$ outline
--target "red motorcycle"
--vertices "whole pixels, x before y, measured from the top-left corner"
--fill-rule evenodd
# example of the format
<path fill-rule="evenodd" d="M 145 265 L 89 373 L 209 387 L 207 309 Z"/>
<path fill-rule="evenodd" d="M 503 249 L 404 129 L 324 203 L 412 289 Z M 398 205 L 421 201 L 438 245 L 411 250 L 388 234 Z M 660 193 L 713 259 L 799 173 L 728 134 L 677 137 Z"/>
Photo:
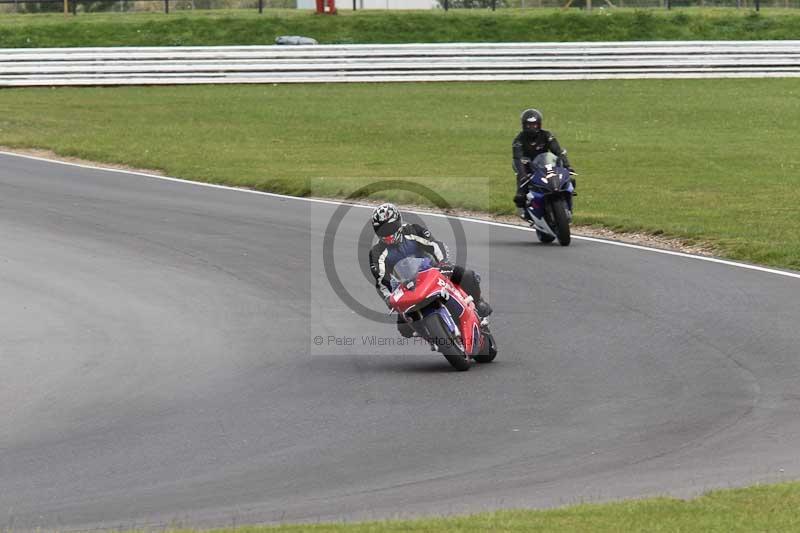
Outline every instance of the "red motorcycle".
<path fill-rule="evenodd" d="M 467 295 L 462 288 L 455 284 L 446 276 L 428 258 L 406 257 L 394 266 L 391 276 L 393 291 L 389 299 L 389 304 L 394 312 L 399 312 L 412 327 L 417 335 L 430 343 L 432 349 L 441 352 L 451 365 L 459 371 L 469 370 L 472 360 L 481 363 L 491 362 L 497 354 L 495 341 L 487 325 L 481 326 L 481 320 L 476 311 L 472 297 Z"/>

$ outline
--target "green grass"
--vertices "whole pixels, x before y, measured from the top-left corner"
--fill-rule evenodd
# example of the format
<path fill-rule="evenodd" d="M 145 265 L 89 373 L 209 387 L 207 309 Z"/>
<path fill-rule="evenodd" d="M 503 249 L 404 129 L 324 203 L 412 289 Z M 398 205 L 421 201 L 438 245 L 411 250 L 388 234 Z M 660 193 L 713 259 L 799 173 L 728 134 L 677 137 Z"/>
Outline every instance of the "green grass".
<path fill-rule="evenodd" d="M 299 195 L 340 196 L 376 179 L 413 177 L 441 191 L 453 205 L 497 213 L 511 213 L 514 178 L 510 169 L 511 140 L 517 132 L 519 110 L 534 104 L 545 112 L 545 126 L 555 131 L 580 173 L 577 223 L 600 225 L 621 231 L 645 230 L 713 244 L 727 257 L 800 270 L 800 151 L 800 81 L 792 79 L 769 80 L 658 80 L 551 82 L 196 86 L 188 87 L 19 89 L 0 91 L 4 111 L 0 118 L 0 145 L 47 148 L 67 156 L 162 170 L 170 175 Z M 393 199 L 416 201 L 406 194 Z"/>
<path fill-rule="evenodd" d="M 691 501 L 666 498 L 627 501 L 602 505 L 582 505 L 544 511 L 503 511 L 464 517 L 402 521 L 341 524 L 291 525 L 276 527 L 243 527 L 215 530 L 216 533 L 283 533 L 307 532 L 320 533 L 427 532 L 466 533 L 476 532 L 633 533 L 711 533 L 796 532 L 800 530 L 800 483 L 788 483 L 778 485 L 753 487 L 744 489 L 713 491 Z"/>
<path fill-rule="evenodd" d="M 0 47 L 146 46 L 163 45 L 242 45 L 273 44 L 276 36 L 290 34 L 309 35 L 324 43 L 488 42 L 547 41 L 708 40 L 800 39 L 800 13 L 792 10 L 765 10 L 760 14 L 746 10 L 701 9 L 640 11 L 627 9 L 584 11 L 547 9 L 537 10 L 509 10 L 493 12 L 484 10 L 395 12 L 369 12 L 343 13 L 334 17 L 293 10 L 272 10 L 260 16 L 256 11 L 218 11 L 179 13 L 80 14 L 76 17 L 65 17 L 61 14 L 31 15 L 0 15 Z"/>

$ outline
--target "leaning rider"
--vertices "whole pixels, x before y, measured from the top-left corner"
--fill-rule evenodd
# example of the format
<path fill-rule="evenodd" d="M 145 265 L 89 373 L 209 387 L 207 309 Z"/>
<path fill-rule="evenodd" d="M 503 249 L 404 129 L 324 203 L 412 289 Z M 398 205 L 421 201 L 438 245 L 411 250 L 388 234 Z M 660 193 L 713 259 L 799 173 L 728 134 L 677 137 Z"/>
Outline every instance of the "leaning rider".
<path fill-rule="evenodd" d="M 561 147 L 554 135 L 549 131 L 542 129 L 543 116 L 541 112 L 535 109 L 526 109 L 520 114 L 522 130 L 514 139 L 512 145 L 512 165 L 516 174 L 517 186 L 517 191 L 514 197 L 514 202 L 522 217 L 526 217 L 524 210 L 527 190 L 526 186 L 530 176 L 533 172 L 531 165 L 535 157 L 543 153 L 550 152 L 559 157 L 561 165 L 569 171 L 571 176 L 577 175 L 570 165 L 567 155 L 567 151 Z M 577 184 L 573 176 L 572 181 L 574 188 Z"/>
<path fill-rule="evenodd" d="M 448 263 L 448 250 L 445 244 L 434 239 L 431 233 L 426 227 L 416 224 L 403 224 L 401 214 L 394 204 L 385 203 L 374 209 L 372 216 L 372 226 L 379 240 L 370 251 L 369 258 L 371 271 L 376 280 L 376 289 L 387 305 L 392 289 L 390 282 L 390 275 L 396 263 L 407 257 L 429 258 L 447 276 L 473 298 L 478 315 L 483 319 L 491 314 L 492 310 L 488 303 L 481 297 L 480 276 L 476 272 Z M 400 314 L 398 320 L 398 331 L 405 337 L 413 337 L 413 329 Z"/>

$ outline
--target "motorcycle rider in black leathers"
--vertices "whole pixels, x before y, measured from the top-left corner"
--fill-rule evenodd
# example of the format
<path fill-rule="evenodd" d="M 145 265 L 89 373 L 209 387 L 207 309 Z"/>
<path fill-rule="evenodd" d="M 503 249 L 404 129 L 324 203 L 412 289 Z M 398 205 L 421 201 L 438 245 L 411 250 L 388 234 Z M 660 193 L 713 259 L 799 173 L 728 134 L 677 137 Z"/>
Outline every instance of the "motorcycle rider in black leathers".
<path fill-rule="evenodd" d="M 571 167 L 567 155 L 567 151 L 561 147 L 554 135 L 549 131 L 542 129 L 543 116 L 541 112 L 535 109 L 525 109 L 521 115 L 521 122 L 522 130 L 515 138 L 512 144 L 512 165 L 516 175 L 517 185 L 517 191 L 514 197 L 514 202 L 522 217 L 526 218 L 528 214 L 524 211 L 529 175 L 534 172 L 531 164 L 534 158 L 540 154 L 550 152 L 559 157 L 560 163 L 569 171 L 571 176 L 578 175 Z M 574 176 L 572 182 L 574 188 L 576 184 Z"/>
<path fill-rule="evenodd" d="M 370 269 L 376 280 L 376 289 L 381 297 L 387 304 L 392 291 L 390 275 L 396 263 L 407 257 L 429 258 L 447 276 L 473 298 L 479 316 L 483 319 L 491 314 L 492 310 L 488 303 L 481 298 L 480 276 L 471 270 L 448 263 L 448 250 L 445 244 L 433 238 L 429 230 L 423 226 L 416 224 L 403 224 L 401 215 L 395 204 L 385 203 L 374 209 L 372 216 L 373 229 L 379 238 L 378 243 L 374 245 L 369 254 Z M 404 319 L 402 315 L 398 315 L 398 331 L 405 337 L 413 337 L 413 328 Z"/>

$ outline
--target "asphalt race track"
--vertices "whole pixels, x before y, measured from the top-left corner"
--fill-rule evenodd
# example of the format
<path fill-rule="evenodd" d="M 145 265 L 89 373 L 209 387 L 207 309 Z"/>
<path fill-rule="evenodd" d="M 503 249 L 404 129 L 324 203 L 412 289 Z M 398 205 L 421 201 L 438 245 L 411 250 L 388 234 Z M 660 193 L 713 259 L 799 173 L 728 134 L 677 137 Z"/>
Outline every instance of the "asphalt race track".
<path fill-rule="evenodd" d="M 483 274 L 500 351 L 497 361 L 459 374 L 440 356 L 419 345 L 399 346 L 392 324 L 378 323 L 353 312 L 331 288 L 324 265 L 333 265 L 352 298 L 382 313 L 379 300 L 358 262 L 366 252 L 357 245 L 370 211 L 354 207 L 340 221 L 332 258 L 321 255 L 325 231 L 338 206 L 0 155 L 0 528 L 61 530 L 159 525 L 220 526 L 245 523 L 367 519 L 476 512 L 501 507 L 540 507 L 650 495 L 691 496 L 707 489 L 800 478 L 800 278 L 579 239 L 568 248 L 536 244 L 532 232 L 465 221 L 467 264 Z M 454 231 L 443 217 L 423 217 L 435 234 L 455 245 Z"/>

